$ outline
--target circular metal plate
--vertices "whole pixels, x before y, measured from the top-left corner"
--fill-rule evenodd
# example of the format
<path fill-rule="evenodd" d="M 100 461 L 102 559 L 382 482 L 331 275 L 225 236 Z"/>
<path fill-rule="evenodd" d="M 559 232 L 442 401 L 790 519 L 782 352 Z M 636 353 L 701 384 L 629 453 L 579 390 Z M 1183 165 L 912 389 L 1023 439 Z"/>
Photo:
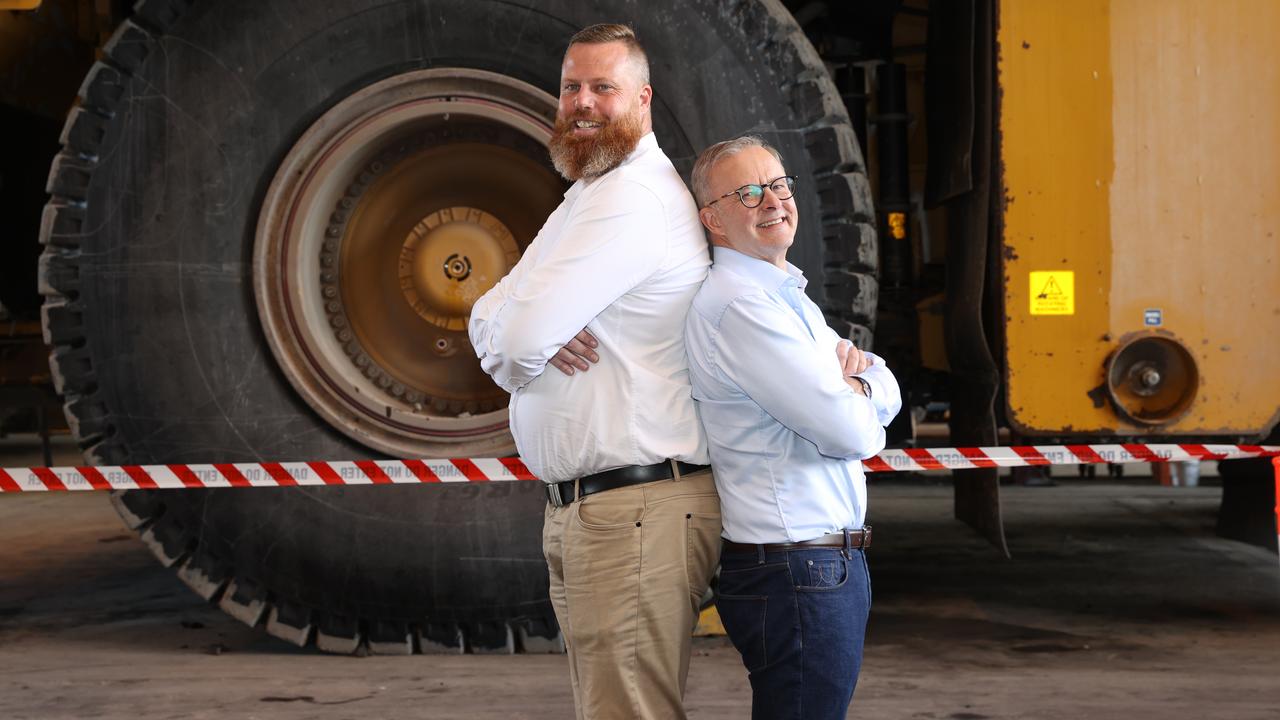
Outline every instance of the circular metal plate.
<path fill-rule="evenodd" d="M 1180 343 L 1171 337 L 1163 335 L 1145 335 L 1128 340 L 1117 349 L 1107 363 L 1107 389 L 1116 412 L 1135 424 L 1150 426 L 1166 425 L 1175 421 L 1189 410 L 1197 393 L 1199 381 L 1198 371 L 1193 355 Z"/>

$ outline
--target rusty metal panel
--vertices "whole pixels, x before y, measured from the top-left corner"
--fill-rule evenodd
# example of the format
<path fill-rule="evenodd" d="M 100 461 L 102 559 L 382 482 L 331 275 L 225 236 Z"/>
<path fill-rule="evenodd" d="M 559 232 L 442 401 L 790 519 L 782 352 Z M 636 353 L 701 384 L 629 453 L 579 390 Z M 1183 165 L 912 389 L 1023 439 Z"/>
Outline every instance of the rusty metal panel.
<path fill-rule="evenodd" d="M 1280 404 L 1280 158 L 1280 3 L 1240 0 L 1092 0 L 1076 3 L 1006 0 L 1000 4 L 1001 151 L 1007 204 L 1004 216 L 1004 264 L 1008 408 L 1011 425 L 1025 434 L 1258 435 L 1276 423 Z"/>

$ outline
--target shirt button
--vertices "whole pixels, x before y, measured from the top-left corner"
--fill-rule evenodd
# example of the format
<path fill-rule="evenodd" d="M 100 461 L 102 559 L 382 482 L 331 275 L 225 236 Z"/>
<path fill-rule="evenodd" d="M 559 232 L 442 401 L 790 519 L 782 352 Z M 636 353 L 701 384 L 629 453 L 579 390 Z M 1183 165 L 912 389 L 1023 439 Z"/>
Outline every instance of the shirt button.
<path fill-rule="evenodd" d="M 807 563 L 810 567 L 811 566 L 814 564 L 814 561 L 812 560 L 808 560 Z"/>

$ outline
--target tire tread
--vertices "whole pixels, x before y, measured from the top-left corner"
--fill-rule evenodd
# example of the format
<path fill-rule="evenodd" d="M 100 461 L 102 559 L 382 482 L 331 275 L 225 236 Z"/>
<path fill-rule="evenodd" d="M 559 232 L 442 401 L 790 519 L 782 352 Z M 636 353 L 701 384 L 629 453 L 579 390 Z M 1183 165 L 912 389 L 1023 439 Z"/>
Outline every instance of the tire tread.
<path fill-rule="evenodd" d="M 862 348 L 871 350 L 877 297 L 878 239 L 865 162 L 840 95 L 828 73 L 825 64 L 788 11 L 778 0 L 744 0 L 729 11 L 746 37 L 760 37 L 759 49 L 780 77 L 794 79 L 784 88 L 793 111 L 808 125 L 803 129 L 806 151 L 818 177 L 818 188 L 822 211 L 824 269 L 818 303 L 834 329 L 857 343 Z"/>

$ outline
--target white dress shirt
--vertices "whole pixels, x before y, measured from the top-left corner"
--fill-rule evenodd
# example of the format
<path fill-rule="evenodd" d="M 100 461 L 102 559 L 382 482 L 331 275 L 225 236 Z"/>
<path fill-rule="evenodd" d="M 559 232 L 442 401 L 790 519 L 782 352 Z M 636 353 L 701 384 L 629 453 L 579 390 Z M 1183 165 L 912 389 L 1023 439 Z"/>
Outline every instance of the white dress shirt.
<path fill-rule="evenodd" d="M 807 282 L 799 269 L 789 263 L 786 270 L 727 248 L 715 247 L 712 268 L 689 313 L 686 332 L 694 396 L 707 434 L 712 464 L 721 501 L 724 537 L 739 543 L 800 542 L 848 528 L 861 528 L 866 515 L 866 484 L 860 460 L 883 450 L 886 427 L 902 406 L 898 383 L 881 358 L 868 353 L 874 364 L 861 376 L 872 390 L 869 398 L 854 392 L 843 379 L 835 348 L 840 339 L 826 324 L 818 307 L 803 294 Z"/>
<path fill-rule="evenodd" d="M 544 482 L 558 482 L 621 466 L 654 464 L 668 458 L 707 465 L 707 446 L 691 397 L 683 330 L 690 303 L 706 275 L 710 260 L 694 200 L 650 132 L 620 166 L 600 177 L 574 183 L 512 271 L 474 304 L 468 332 L 483 369 L 511 395 L 510 426 L 523 461 Z M 547 362 L 584 327 L 598 339 L 599 362 L 569 377 Z"/>

